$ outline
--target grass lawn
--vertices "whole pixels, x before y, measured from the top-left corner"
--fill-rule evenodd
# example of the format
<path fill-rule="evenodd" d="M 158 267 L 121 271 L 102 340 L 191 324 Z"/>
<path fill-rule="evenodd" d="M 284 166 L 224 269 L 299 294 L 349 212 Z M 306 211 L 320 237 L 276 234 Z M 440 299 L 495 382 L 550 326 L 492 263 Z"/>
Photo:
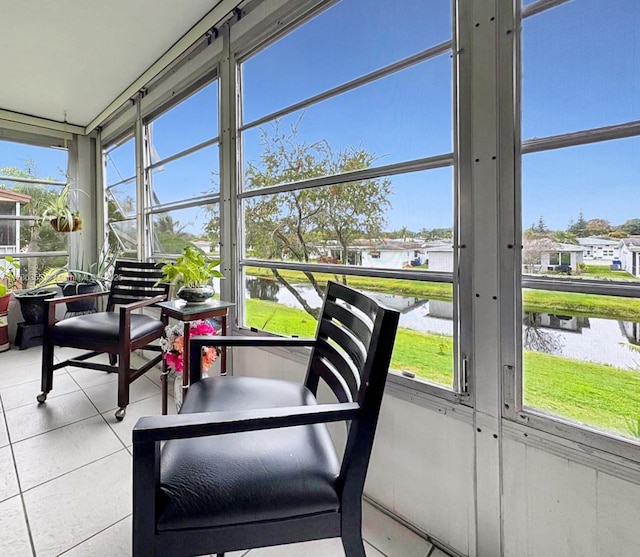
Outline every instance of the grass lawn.
<path fill-rule="evenodd" d="M 572 420 L 607 430 L 613 430 L 629 436 L 629 421 L 636 419 L 640 413 L 640 371 L 620 369 L 605 365 L 584 362 L 533 352 L 525 352 L 525 402 L 528 406 Z M 452 337 L 400 328 L 397 334 L 391 366 L 394 371 L 412 371 L 417 377 L 448 387 L 452 387 L 453 363 Z M 286 307 L 275 302 L 248 299 L 247 304 L 248 325 L 264 330 L 287 335 L 315 336 L 316 321 L 303 310 Z"/>

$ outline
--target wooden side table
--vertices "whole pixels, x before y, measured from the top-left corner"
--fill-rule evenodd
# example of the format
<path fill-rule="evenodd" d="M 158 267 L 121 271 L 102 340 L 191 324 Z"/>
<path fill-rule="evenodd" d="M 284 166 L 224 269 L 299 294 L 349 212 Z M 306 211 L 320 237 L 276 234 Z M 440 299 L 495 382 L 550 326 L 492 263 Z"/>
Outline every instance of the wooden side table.
<path fill-rule="evenodd" d="M 161 320 L 167 325 L 170 317 L 184 322 L 183 373 L 183 398 L 189 386 L 189 350 L 190 324 L 194 321 L 215 318 L 221 318 L 221 335 L 227 335 L 227 319 L 229 308 L 236 304 L 215 300 L 211 300 L 203 303 L 189 304 L 181 300 L 173 300 L 158 303 L 157 306 L 161 308 Z M 163 359 L 163 370 L 161 378 L 162 404 L 162 414 L 167 415 L 167 380 L 168 372 L 166 363 Z M 222 347 L 221 360 L 221 373 L 226 374 L 226 347 Z"/>

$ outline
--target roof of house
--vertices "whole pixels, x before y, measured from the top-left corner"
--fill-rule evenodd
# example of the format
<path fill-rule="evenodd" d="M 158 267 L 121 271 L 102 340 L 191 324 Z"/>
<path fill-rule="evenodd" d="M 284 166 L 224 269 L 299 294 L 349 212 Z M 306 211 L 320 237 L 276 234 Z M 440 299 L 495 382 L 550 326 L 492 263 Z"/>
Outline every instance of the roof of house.
<path fill-rule="evenodd" d="M 29 202 L 31 198 L 31 196 L 19 193 L 9 189 L 5 189 L 0 187 L 0 200 L 18 202 L 22 204 L 25 204 Z"/>
<path fill-rule="evenodd" d="M 571 244 L 563 243 L 557 243 L 556 245 L 544 251 L 556 251 L 554 250 L 569 252 L 583 252 L 583 247 L 580 245 Z"/>
<path fill-rule="evenodd" d="M 592 237 L 585 237 L 583 238 L 578 238 L 579 244 L 583 246 L 615 246 L 619 244 L 619 239 L 608 238 Z"/>
<path fill-rule="evenodd" d="M 631 236 L 633 237 L 623 238 L 619 241 L 623 244 L 628 248 L 632 249 L 634 251 L 638 251 L 640 248 L 640 236 Z"/>

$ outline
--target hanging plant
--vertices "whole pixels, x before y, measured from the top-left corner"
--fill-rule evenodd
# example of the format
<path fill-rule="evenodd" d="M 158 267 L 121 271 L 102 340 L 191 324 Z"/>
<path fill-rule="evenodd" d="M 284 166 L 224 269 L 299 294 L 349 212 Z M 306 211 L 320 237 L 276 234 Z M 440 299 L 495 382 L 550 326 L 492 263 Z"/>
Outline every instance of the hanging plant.
<path fill-rule="evenodd" d="M 82 228 L 83 221 L 78 211 L 71 208 L 71 197 L 77 190 L 70 190 L 71 183 L 67 183 L 63 188 L 58 197 L 48 202 L 45 206 L 41 216 L 41 222 L 48 221 L 55 230 L 61 232 L 68 232 L 77 231 Z"/>

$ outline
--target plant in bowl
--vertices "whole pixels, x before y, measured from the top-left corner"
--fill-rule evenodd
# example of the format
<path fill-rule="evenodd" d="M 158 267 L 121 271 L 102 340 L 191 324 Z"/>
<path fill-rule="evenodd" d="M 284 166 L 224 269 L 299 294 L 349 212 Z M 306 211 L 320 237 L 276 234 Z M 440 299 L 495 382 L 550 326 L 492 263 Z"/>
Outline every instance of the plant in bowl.
<path fill-rule="evenodd" d="M 71 190 L 71 183 L 67 183 L 63 188 L 58 196 L 51 199 L 44 205 L 41 217 L 41 222 L 49 222 L 54 229 L 61 232 L 68 232 L 81 230 L 83 222 L 78 211 L 72 208 L 73 197 L 77 190 Z"/>
<path fill-rule="evenodd" d="M 218 270 L 221 260 L 209 258 L 199 247 L 191 245 L 185 247 L 182 254 L 174 261 L 165 263 L 162 267 L 163 276 L 159 282 L 168 282 L 178 287 L 177 296 L 189 303 L 198 303 L 206 301 L 213 296 L 215 292 L 212 282 L 212 278 L 224 278 L 223 274 Z"/>

